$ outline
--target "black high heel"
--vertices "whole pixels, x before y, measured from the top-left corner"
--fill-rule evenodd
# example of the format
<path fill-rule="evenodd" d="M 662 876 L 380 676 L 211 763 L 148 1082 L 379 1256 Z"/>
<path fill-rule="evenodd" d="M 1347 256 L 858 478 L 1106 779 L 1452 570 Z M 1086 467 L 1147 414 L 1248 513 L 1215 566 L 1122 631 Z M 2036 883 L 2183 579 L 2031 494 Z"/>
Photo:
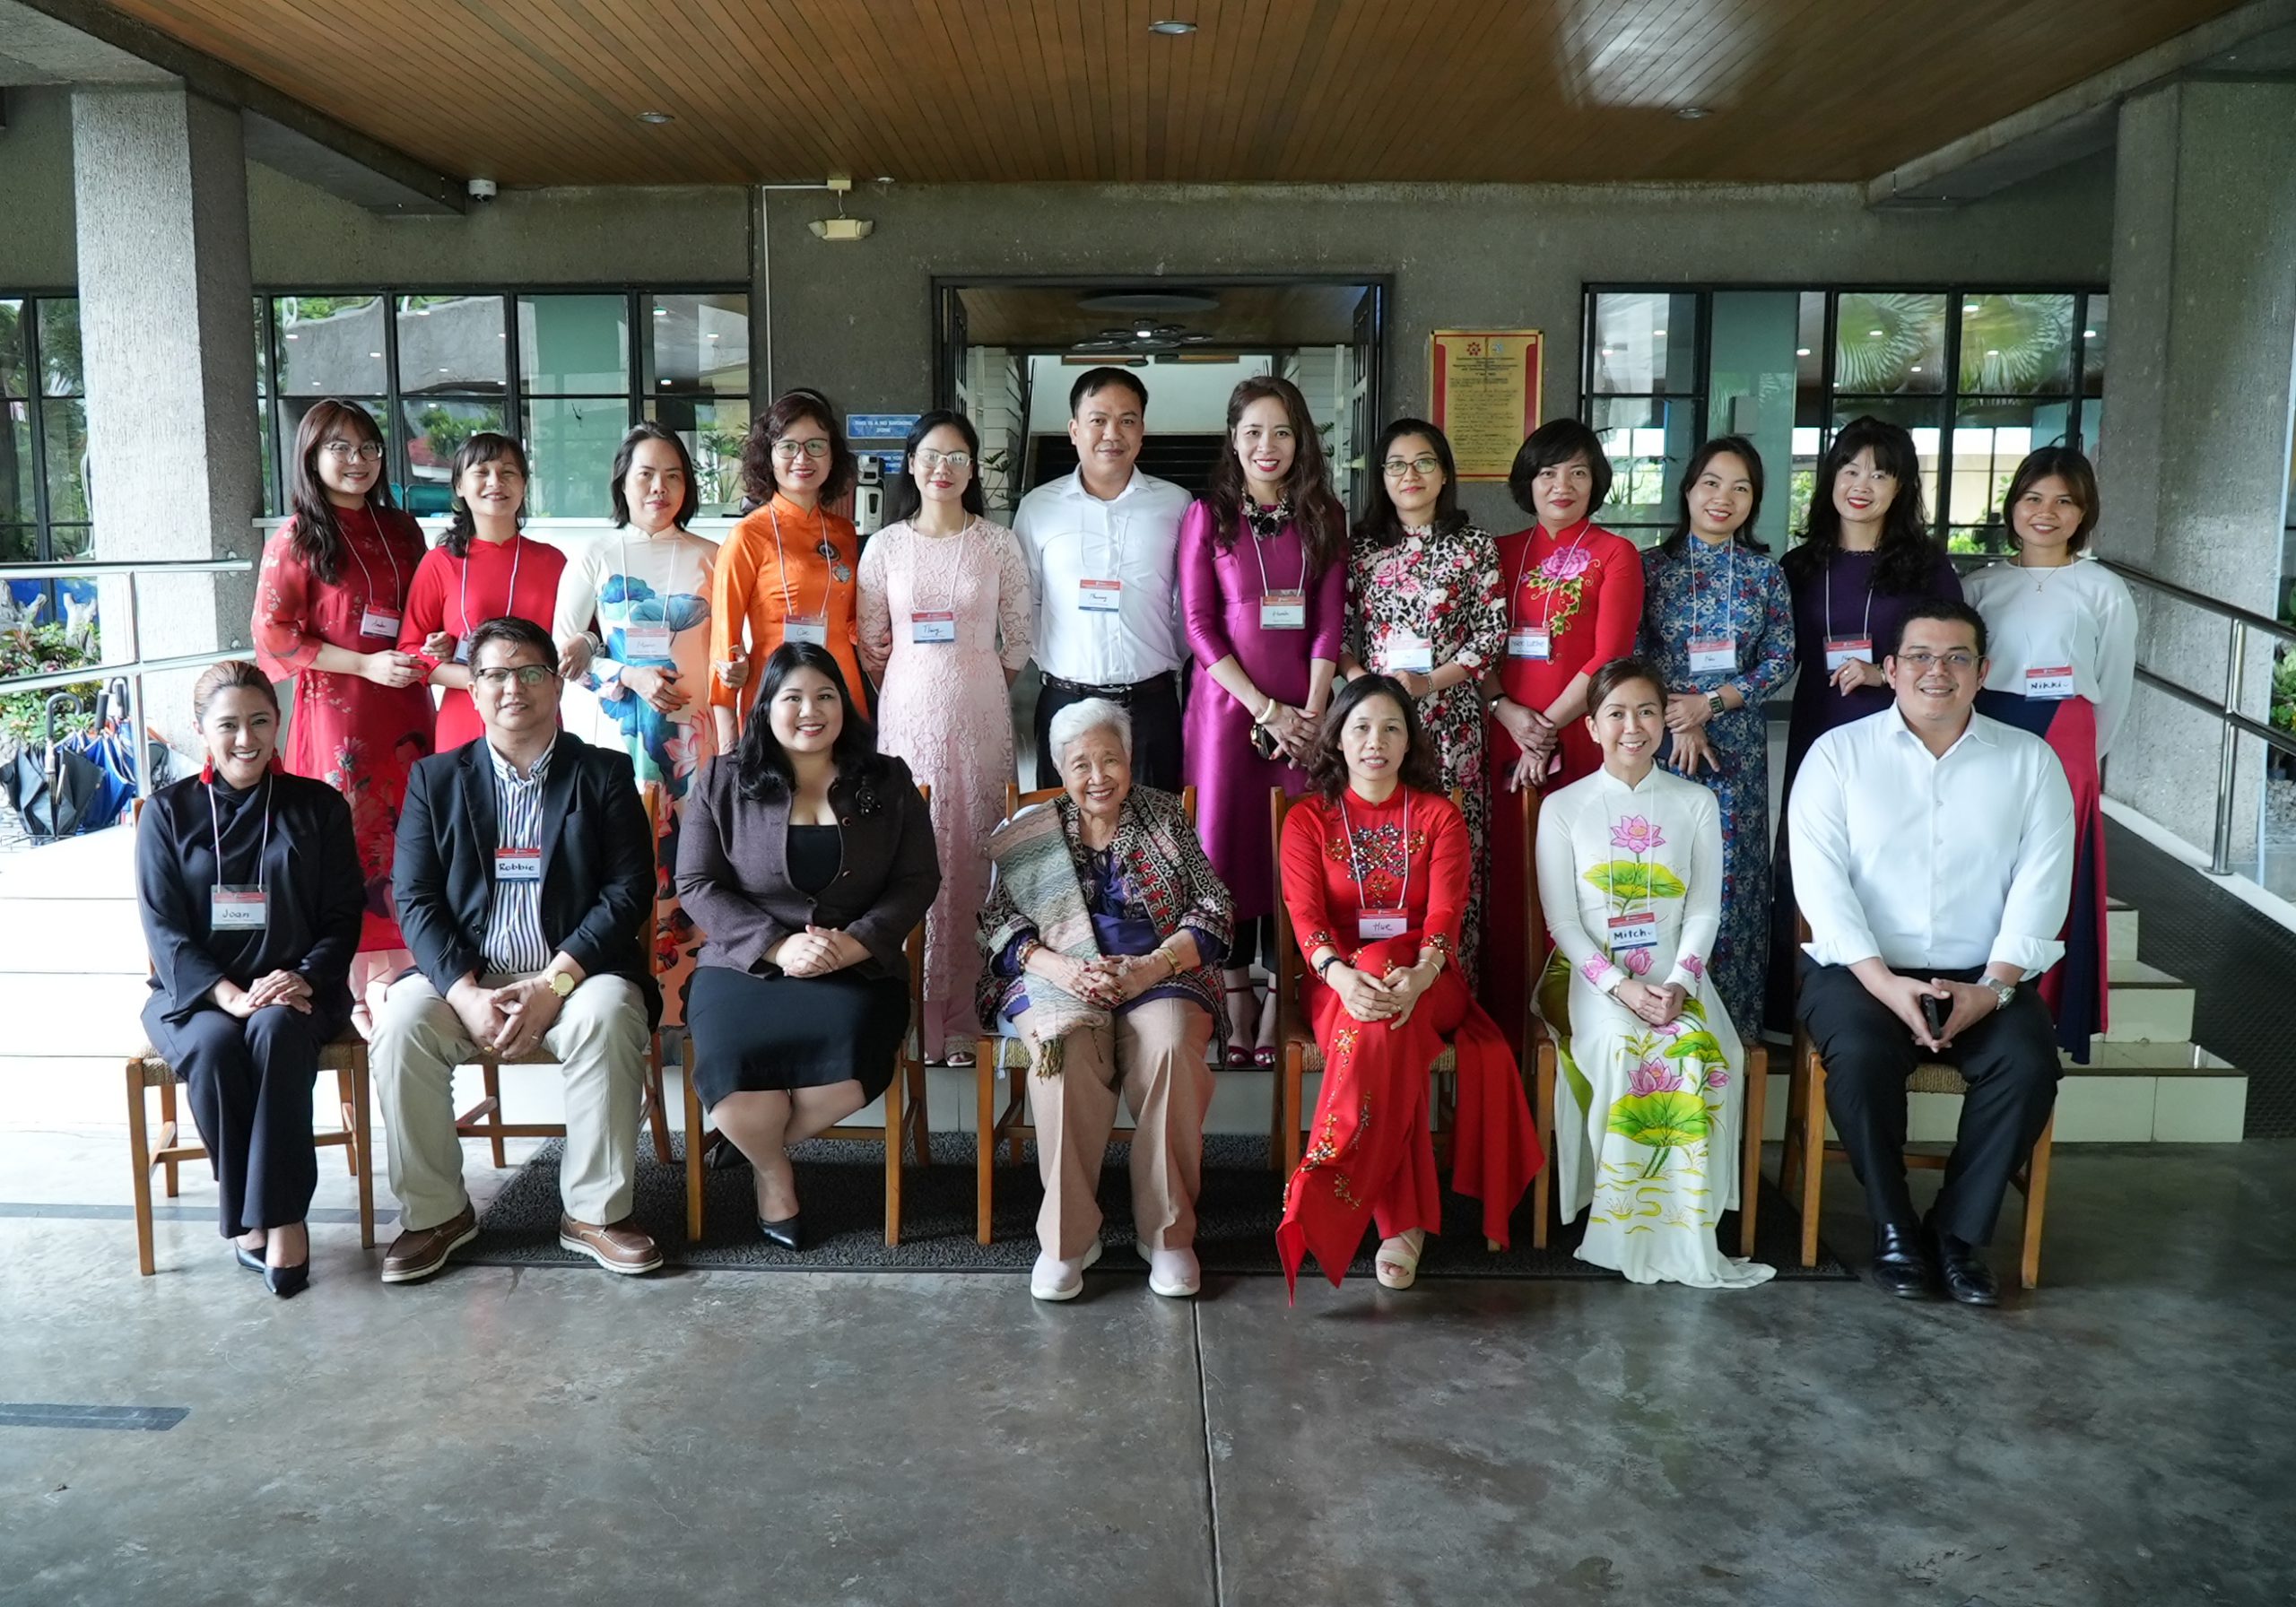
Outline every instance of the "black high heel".
<path fill-rule="evenodd" d="M 802 1248 L 801 1215 L 794 1214 L 787 1218 L 777 1220 L 768 1220 L 761 1216 L 757 1220 L 757 1225 L 763 1238 L 769 1242 L 791 1252 L 799 1252 Z"/>
<path fill-rule="evenodd" d="M 235 1259 L 239 1266 L 259 1273 L 266 1272 L 266 1264 L 262 1251 L 252 1250 L 234 1240 L 233 1247 Z"/>
<path fill-rule="evenodd" d="M 271 1292 L 280 1299 L 291 1299 L 309 1285 L 309 1261 L 291 1266 L 265 1266 L 265 1281 Z"/>

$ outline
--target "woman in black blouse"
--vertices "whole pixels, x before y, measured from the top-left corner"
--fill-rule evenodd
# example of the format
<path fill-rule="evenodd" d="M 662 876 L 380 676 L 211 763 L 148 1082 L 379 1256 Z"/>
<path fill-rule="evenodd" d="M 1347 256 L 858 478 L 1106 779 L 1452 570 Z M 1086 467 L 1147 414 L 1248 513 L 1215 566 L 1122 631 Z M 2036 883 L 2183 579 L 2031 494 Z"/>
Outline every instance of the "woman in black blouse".
<path fill-rule="evenodd" d="M 754 1167 L 760 1232 L 791 1251 L 801 1247 L 800 1217 L 787 1146 L 838 1124 L 886 1091 L 909 1019 L 905 942 L 937 895 L 941 871 L 926 804 L 902 760 L 876 751 L 874 732 L 852 703 L 839 663 L 822 647 L 786 641 L 764 665 L 751 719 L 735 753 L 705 761 L 686 799 L 676 877 L 682 907 L 707 936 L 688 986 L 685 1021 L 693 1044 L 695 1088 L 714 1125 Z"/>
<path fill-rule="evenodd" d="M 204 673 L 194 689 L 194 715 L 208 759 L 202 774 L 159 790 L 143 812 L 136 841 L 138 897 L 152 966 L 152 995 L 142 1016 L 152 1044 L 188 1084 L 191 1113 L 217 1171 L 220 1232 L 234 1240 L 238 1263 L 262 1273 L 274 1294 L 289 1299 L 308 1283 L 309 1244 L 305 1220 L 317 1178 L 312 1136 L 313 1090 L 321 1049 L 348 1024 L 352 1001 L 346 981 L 367 902 L 348 804 L 330 786 L 273 769 L 281 715 L 272 685 L 254 664 L 227 661 Z"/>

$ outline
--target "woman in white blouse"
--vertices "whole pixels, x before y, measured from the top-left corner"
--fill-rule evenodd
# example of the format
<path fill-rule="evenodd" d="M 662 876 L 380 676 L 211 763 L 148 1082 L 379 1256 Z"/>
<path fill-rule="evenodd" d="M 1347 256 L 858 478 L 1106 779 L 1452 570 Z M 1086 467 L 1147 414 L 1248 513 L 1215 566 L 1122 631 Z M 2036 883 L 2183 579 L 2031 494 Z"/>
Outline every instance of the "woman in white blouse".
<path fill-rule="evenodd" d="M 1553 1154 L 1563 1220 L 1588 1212 L 1578 1257 L 1643 1283 L 1667 1281 L 1709 1288 L 1749 1288 L 1774 1276 L 1773 1267 L 1722 1255 L 1715 1233 L 1721 1213 L 1737 1206 L 1744 1051 L 1708 969 L 1720 920 L 1724 857 L 1718 811 L 1713 792 L 1655 763 L 1665 730 L 1666 689 L 1656 667 L 1631 657 L 1604 665 L 1590 680 L 1587 724 L 1604 756 L 1601 769 L 1549 795 L 1541 811 L 1535 853 L 1540 899 L 1556 946 L 1538 996 L 1560 1044 Z"/>
<path fill-rule="evenodd" d="M 2043 977 L 2039 988 L 2057 1023 L 2060 1045 L 2086 1064 L 2092 1037 L 2108 1027 L 2105 859 L 2099 768 L 2130 707 L 2135 660 L 2136 617 L 2128 586 L 2103 565 L 2079 558 L 2098 522 L 2100 505 L 2095 472 L 2083 454 L 2052 446 L 2031 453 L 2017 468 L 2003 502 L 2016 555 L 1966 579 L 1965 596 L 1985 619 L 1988 635 L 1987 669 L 1977 711 L 2044 738 L 2059 757 L 2072 791 L 2076 825 L 2076 860 L 2064 960 Z"/>

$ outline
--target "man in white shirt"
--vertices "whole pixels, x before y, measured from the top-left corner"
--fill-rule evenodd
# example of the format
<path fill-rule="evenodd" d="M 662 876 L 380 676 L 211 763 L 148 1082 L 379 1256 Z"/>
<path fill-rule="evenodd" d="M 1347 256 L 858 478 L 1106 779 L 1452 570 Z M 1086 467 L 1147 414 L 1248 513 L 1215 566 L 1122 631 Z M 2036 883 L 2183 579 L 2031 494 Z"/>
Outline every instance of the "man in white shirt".
<path fill-rule="evenodd" d="M 1144 437 L 1146 387 L 1130 369 L 1105 367 L 1088 370 L 1072 386 L 1069 434 L 1080 457 L 1077 473 L 1039 487 L 1022 498 L 1013 522 L 1029 561 L 1038 611 L 1034 656 L 1044 675 L 1034 719 L 1039 786 L 1057 786 L 1062 781 L 1048 740 L 1051 719 L 1062 708 L 1090 699 L 1104 699 L 1127 709 L 1133 723 L 1134 777 L 1144 785 L 1176 793 L 1181 786 L 1181 708 L 1177 671 L 1187 651 L 1178 617 L 1177 550 L 1180 523 L 1191 499 L 1186 490 L 1135 470 Z"/>
<path fill-rule="evenodd" d="M 1884 667 L 1897 699 L 1892 709 L 1829 732 L 1811 748 L 1787 811 L 1796 891 L 1812 933 L 1801 967 L 1798 1015 L 1826 1065 L 1826 1106 L 1866 1193 L 1876 1235 L 1871 1277 L 1891 1294 L 1919 1298 L 1937 1284 L 1965 1305 L 1995 1305 L 1996 1285 L 1975 1249 L 1989 1240 L 2007 1185 L 2050 1117 L 2060 1069 L 2052 1022 L 2031 982 L 2060 959 L 2075 851 L 2071 793 L 2058 760 L 2039 738 L 1972 712 L 1986 671 L 1987 629 L 1979 615 L 1961 602 L 1933 599 L 1913 609 Z M 1907 1080 L 1920 1063 L 1952 1063 L 1969 1085 L 1953 1151 L 1930 1215 L 1918 1225 L 1906 1182 Z"/>

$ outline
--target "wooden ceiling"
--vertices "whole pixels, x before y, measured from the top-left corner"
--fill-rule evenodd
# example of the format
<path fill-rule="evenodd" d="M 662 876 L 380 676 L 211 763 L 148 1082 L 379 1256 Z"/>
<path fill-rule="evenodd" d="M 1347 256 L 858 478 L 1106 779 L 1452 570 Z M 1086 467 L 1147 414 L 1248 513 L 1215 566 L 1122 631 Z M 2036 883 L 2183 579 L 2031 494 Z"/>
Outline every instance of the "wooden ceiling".
<path fill-rule="evenodd" d="M 844 171 L 863 181 L 1862 181 L 2003 117 L 2227 10 L 2239 0 L 112 0 L 115 7 L 444 172 L 517 185 L 791 182 Z M 1186 37 L 1152 35 L 1149 23 L 1170 16 L 1199 24 Z"/>
<path fill-rule="evenodd" d="M 1215 285 L 1201 291 L 1212 308 L 1154 311 L 1136 317 L 1081 305 L 1083 300 L 1109 293 L 1108 286 L 1073 289 L 1029 285 L 966 286 L 959 291 L 965 311 L 967 340 L 983 345 L 1071 348 L 1111 332 L 1168 326 L 1207 338 L 1191 344 L 1220 352 L 1348 343 L 1352 338 L 1353 313 L 1365 291 L 1361 285 Z M 1167 292 L 1177 287 L 1160 282 L 1152 289 Z"/>

